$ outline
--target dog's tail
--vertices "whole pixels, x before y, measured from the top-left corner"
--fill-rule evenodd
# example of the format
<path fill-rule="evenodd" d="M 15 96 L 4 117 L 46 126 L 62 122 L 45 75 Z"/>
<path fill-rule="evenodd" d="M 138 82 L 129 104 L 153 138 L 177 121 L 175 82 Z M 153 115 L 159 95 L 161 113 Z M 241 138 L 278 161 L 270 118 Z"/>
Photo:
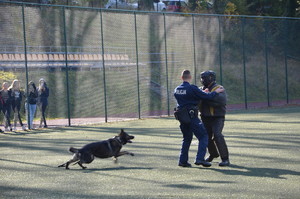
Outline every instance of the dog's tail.
<path fill-rule="evenodd" d="M 70 146 L 69 151 L 73 153 L 78 153 L 79 149 L 73 148 L 75 147 L 71 147 Z"/>

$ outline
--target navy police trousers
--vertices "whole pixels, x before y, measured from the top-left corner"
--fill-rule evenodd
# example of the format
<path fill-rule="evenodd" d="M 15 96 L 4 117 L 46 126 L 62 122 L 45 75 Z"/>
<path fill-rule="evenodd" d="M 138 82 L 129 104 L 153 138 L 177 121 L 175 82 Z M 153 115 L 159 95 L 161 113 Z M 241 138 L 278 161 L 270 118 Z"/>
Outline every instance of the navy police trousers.
<path fill-rule="evenodd" d="M 198 145 L 198 149 L 195 161 L 203 161 L 206 153 L 206 149 L 208 144 L 208 135 L 206 130 L 204 126 L 198 117 L 194 117 L 196 118 L 193 118 L 190 124 L 180 124 L 180 128 L 182 132 L 183 136 L 183 139 L 181 151 L 179 159 L 179 162 L 184 164 L 188 162 L 188 156 L 189 150 L 193 136 L 193 134 L 196 136 L 199 142 Z"/>

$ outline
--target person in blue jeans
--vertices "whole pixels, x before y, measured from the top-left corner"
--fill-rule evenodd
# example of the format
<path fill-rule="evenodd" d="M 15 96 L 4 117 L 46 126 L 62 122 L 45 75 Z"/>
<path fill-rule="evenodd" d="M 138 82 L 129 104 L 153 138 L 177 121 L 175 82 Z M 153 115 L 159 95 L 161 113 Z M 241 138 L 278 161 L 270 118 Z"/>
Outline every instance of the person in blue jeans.
<path fill-rule="evenodd" d="M 207 145 L 208 145 L 208 135 L 206 130 L 200 119 L 198 117 L 198 109 L 197 105 L 199 104 L 200 100 L 210 100 L 214 98 L 219 93 L 225 90 L 221 87 L 210 93 L 206 93 L 198 88 L 196 85 L 191 85 L 190 82 L 192 78 L 189 70 L 184 70 L 181 74 L 181 78 L 183 81 L 183 83 L 174 89 L 174 95 L 177 101 L 177 109 L 179 110 L 183 109 L 187 109 L 190 119 L 190 123 L 185 123 L 179 120 L 180 122 L 180 128 L 183 135 L 183 139 L 182 146 L 180 154 L 178 166 L 185 167 L 191 167 L 191 165 L 188 161 L 189 155 L 188 157 L 189 150 L 193 136 L 193 134 L 196 136 L 199 142 L 198 147 L 196 158 L 194 163 L 197 165 L 201 165 L 205 167 L 210 167 L 211 163 L 205 161 L 204 157 L 205 157 Z"/>
<path fill-rule="evenodd" d="M 40 124 L 39 128 L 42 128 L 42 124 L 44 121 L 44 128 L 47 128 L 46 118 L 45 115 L 46 109 L 48 105 L 49 89 L 44 79 L 42 77 L 39 81 L 38 94 L 38 106 L 41 113 L 41 117 Z"/>
<path fill-rule="evenodd" d="M 26 116 L 27 117 L 28 129 L 33 129 L 33 121 L 35 114 L 37 105 L 37 101 L 38 95 L 37 89 L 33 81 L 30 81 L 28 85 L 28 92 L 26 92 L 27 95 L 25 107 L 27 111 Z M 29 111 L 28 109 L 29 107 Z M 28 117 L 29 115 L 29 119 Z"/>

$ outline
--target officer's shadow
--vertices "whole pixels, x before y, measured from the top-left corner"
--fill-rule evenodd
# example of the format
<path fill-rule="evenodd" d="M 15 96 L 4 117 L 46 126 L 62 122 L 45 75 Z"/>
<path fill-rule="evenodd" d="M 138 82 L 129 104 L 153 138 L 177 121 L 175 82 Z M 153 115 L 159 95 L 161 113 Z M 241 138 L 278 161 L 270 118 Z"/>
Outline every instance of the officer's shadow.
<path fill-rule="evenodd" d="M 244 176 L 261 177 L 265 177 L 281 179 L 288 179 L 284 176 L 287 175 L 294 175 L 299 176 L 300 174 L 300 172 L 285 169 L 271 168 L 258 168 L 246 167 L 233 164 L 230 165 L 230 166 L 226 168 L 222 167 L 218 168 L 212 168 L 212 170 L 228 175 L 240 175 Z"/>

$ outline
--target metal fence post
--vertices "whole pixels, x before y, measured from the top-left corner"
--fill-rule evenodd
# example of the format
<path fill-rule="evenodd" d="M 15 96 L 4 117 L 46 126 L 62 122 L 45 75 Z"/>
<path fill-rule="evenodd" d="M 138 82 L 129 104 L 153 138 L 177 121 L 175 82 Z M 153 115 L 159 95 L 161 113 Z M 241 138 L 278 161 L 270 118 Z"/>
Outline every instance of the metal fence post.
<path fill-rule="evenodd" d="M 245 32 L 244 28 L 245 24 L 245 19 L 243 16 L 242 21 L 242 45 L 243 61 L 243 67 L 244 83 L 244 95 L 245 99 L 244 101 L 245 105 L 245 109 L 248 109 L 248 105 L 247 92 L 247 80 L 246 67 L 246 63 L 245 59 L 246 61 L 245 52 Z"/>
<path fill-rule="evenodd" d="M 70 109 L 70 101 L 69 84 L 69 76 L 68 72 L 69 70 L 68 63 L 68 59 L 67 55 L 68 55 L 67 43 L 67 39 L 66 24 L 65 7 L 65 6 L 62 7 L 63 11 L 63 17 L 64 33 L 64 42 L 65 46 L 64 44 L 65 50 L 65 58 L 66 74 L 66 78 L 67 94 L 67 102 L 68 118 L 68 126 L 71 126 Z"/>
<path fill-rule="evenodd" d="M 137 30 L 136 11 L 135 13 L 134 11 L 134 19 L 135 31 L 135 35 L 136 51 L 136 60 L 137 64 L 136 62 L 137 72 L 137 84 L 138 100 L 138 118 L 141 119 L 141 112 L 140 95 L 140 89 L 139 72 L 139 62 L 138 47 Z"/>
<path fill-rule="evenodd" d="M 288 57 L 287 48 L 289 39 L 288 41 L 288 35 L 289 21 L 285 20 L 284 20 L 285 24 L 283 27 L 284 27 L 284 35 L 285 39 L 284 48 L 285 66 L 285 72 L 286 94 L 286 103 L 289 104 L 289 93 L 288 76 L 288 60 L 286 59 L 288 59 L 287 55 Z"/>
<path fill-rule="evenodd" d="M 197 75 L 196 60 L 196 54 L 195 39 L 195 26 L 194 19 L 194 15 L 192 15 L 192 21 L 193 37 L 193 46 L 194 62 L 194 83 L 196 86 L 197 82 L 197 77 L 196 73 Z"/>
<path fill-rule="evenodd" d="M 168 116 L 170 116 L 170 105 L 169 92 L 169 88 L 168 73 L 168 63 L 167 48 L 167 37 L 166 26 L 165 13 L 163 13 L 164 21 L 164 31 L 165 47 L 165 56 L 166 72 L 166 79 L 167 95 L 167 100 L 168 112 Z"/>
<path fill-rule="evenodd" d="M 103 25 L 102 9 L 100 9 L 100 17 L 101 35 L 102 51 L 102 55 L 103 71 L 103 77 L 104 93 L 104 100 L 105 108 L 104 106 L 105 110 L 105 120 L 106 124 L 108 122 L 108 118 L 107 103 L 107 99 L 106 84 L 106 80 L 105 65 L 104 52 L 105 54 L 104 42 Z"/>
<path fill-rule="evenodd" d="M 28 65 L 27 52 L 27 48 L 26 31 L 26 26 L 25 17 L 24 2 L 22 5 L 22 17 L 23 29 L 23 33 L 24 49 L 25 65 L 26 84 L 26 100 L 27 116 L 27 120 L 28 128 L 31 129 L 30 123 L 29 121 L 30 115 L 29 110 L 28 95 L 29 97 L 28 84 Z"/>
<path fill-rule="evenodd" d="M 218 16 L 219 33 L 219 42 L 218 40 L 219 46 L 219 56 L 220 72 L 220 84 L 223 85 L 223 81 L 222 66 L 222 38 L 221 29 L 221 25 L 220 16 Z"/>
<path fill-rule="evenodd" d="M 268 55 L 268 47 L 267 36 L 267 32 L 268 28 L 267 27 L 267 23 L 265 19 L 264 20 L 264 29 L 265 27 L 264 35 L 265 51 L 266 68 L 266 78 L 267 94 L 267 101 L 269 108 L 270 106 L 270 102 L 269 87 L 269 70 Z"/>

